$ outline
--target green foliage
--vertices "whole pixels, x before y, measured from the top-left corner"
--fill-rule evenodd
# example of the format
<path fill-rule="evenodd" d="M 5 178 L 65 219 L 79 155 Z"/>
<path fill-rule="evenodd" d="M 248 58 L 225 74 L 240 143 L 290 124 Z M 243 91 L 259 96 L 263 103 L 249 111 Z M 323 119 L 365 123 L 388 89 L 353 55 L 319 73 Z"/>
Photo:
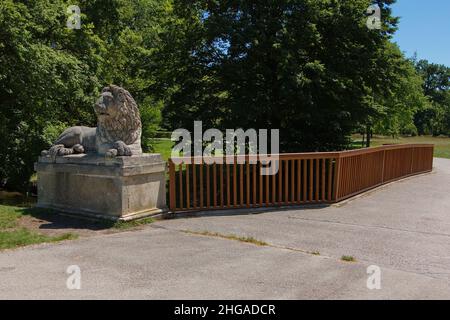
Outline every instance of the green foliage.
<path fill-rule="evenodd" d="M 47 145 L 51 145 L 68 126 L 68 125 L 62 122 L 58 121 L 57 121 L 53 123 L 47 123 L 44 127 L 41 136 L 42 141 Z"/>
<path fill-rule="evenodd" d="M 140 105 L 140 109 L 142 125 L 142 146 L 144 152 L 153 152 L 155 151 L 153 138 L 155 138 L 156 132 L 159 129 L 161 121 L 161 111 L 163 107 L 162 101 L 157 101 L 156 104 L 151 97 L 147 97 Z"/>
<path fill-rule="evenodd" d="M 261 3 L 252 1 L 188 1 L 178 0 L 174 2 L 175 27 L 180 33 L 168 28 L 168 37 L 174 40 L 164 48 L 165 60 L 170 64 L 168 69 L 179 71 L 162 74 L 174 82 L 167 87 L 173 88 L 164 111 L 166 126 L 171 129 L 180 127 L 191 129 L 195 120 L 201 119 L 205 127 L 232 128 L 280 128 L 281 151 L 324 150 L 344 149 L 349 144 L 349 134 L 359 125 L 373 122 L 378 119 L 386 90 L 394 84 L 397 68 L 392 60 L 403 58 L 391 49 L 390 36 L 395 31 L 396 19 L 391 16 L 389 5 L 394 1 L 377 1 L 382 8 L 383 30 L 369 30 L 366 26 L 366 17 L 364 13 L 371 1 L 287 0 Z"/>
<path fill-rule="evenodd" d="M 423 93 L 422 88 L 423 81 L 419 74 L 415 70 L 414 65 L 411 61 L 404 59 L 399 49 L 396 45 L 391 44 L 390 48 L 391 58 L 389 62 L 392 66 L 393 71 L 390 77 L 392 83 L 389 89 L 384 96 L 379 99 L 381 103 L 379 117 L 374 129 L 375 133 L 396 137 L 401 134 L 412 135 L 417 135 L 417 129 L 414 124 L 414 116 L 419 110 L 423 110 L 429 107 L 430 103 Z"/>
<path fill-rule="evenodd" d="M 414 60 L 416 69 L 423 79 L 423 92 L 428 97 L 432 104 L 418 110 L 414 117 L 414 122 L 420 135 L 427 134 L 438 135 L 442 134 L 450 136 L 450 68 L 443 65 L 441 65 L 430 63 L 426 60 L 420 60 L 415 62 Z"/>
<path fill-rule="evenodd" d="M 111 82 L 127 88 L 137 101 L 138 105 L 143 104 L 143 133 L 144 149 L 151 150 L 150 138 L 159 125 L 161 101 L 153 97 L 156 70 L 152 57 L 161 45 L 159 35 L 167 10 L 167 1 L 153 0 L 120 0 L 102 1 L 82 0 L 78 2 L 82 13 L 82 27 L 79 31 L 66 28 L 66 9 L 72 2 L 64 0 L 13 1 L 5 0 L 0 2 L 0 143 L 2 147 L 0 154 L 0 181 L 7 179 L 7 185 L 14 189 L 25 189 L 33 172 L 33 164 L 42 149 L 47 149 L 64 127 L 74 125 L 95 125 L 96 120 L 92 108 L 101 88 Z"/>

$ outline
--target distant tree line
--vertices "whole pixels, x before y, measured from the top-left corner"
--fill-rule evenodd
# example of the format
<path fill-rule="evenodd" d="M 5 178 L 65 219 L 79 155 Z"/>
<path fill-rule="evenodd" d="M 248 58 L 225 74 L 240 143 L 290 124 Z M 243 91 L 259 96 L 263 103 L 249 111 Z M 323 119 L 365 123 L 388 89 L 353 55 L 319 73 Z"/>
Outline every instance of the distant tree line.
<path fill-rule="evenodd" d="M 448 81 L 449 68 L 407 58 L 391 40 L 399 22 L 391 13 L 392 0 L 357 0 L 351 1 L 329 0 L 279 0 L 275 1 L 235 0 L 226 1 L 212 0 L 79 0 L 81 12 L 81 30 L 66 29 L 67 8 L 71 1 L 61 0 L 2 0 L 0 6 L 0 178 L 14 189 L 25 188 L 33 171 L 33 164 L 42 149 L 46 149 L 65 127 L 73 125 L 96 125 L 92 107 L 101 88 L 111 82 L 128 88 L 139 104 L 143 122 L 143 146 L 145 151 L 152 151 L 152 139 L 158 129 L 169 131 L 178 128 L 192 129 L 194 120 L 201 120 L 206 128 L 253 128 L 280 129 L 281 152 L 340 150 L 349 147 L 351 133 L 363 132 L 369 137 L 374 132 L 392 135 L 407 134 L 450 134 Z M 372 30 L 367 27 L 367 7 L 374 2 L 381 8 L 382 28 Z"/>

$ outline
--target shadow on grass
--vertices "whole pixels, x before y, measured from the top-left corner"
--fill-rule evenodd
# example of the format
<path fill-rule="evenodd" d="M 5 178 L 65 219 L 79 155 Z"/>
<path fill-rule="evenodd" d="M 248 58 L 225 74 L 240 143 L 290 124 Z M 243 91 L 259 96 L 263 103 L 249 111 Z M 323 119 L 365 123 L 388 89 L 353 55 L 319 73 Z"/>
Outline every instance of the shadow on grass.
<path fill-rule="evenodd" d="M 131 221 L 115 221 L 103 219 L 98 219 L 76 216 L 50 209 L 31 207 L 19 209 L 22 215 L 28 215 L 45 222 L 40 225 L 39 229 L 60 229 L 58 230 L 67 229 L 82 229 L 94 231 L 100 231 L 110 229 L 123 230 L 140 226 L 152 223 L 154 220 L 150 217 L 148 217 Z"/>
<path fill-rule="evenodd" d="M 29 207 L 25 208 L 20 208 L 21 214 L 25 216 L 27 215 L 43 221 L 39 228 L 42 229 L 85 229 L 94 231 L 98 231 L 112 228 L 116 228 L 120 223 L 120 222 L 105 220 L 99 220 L 84 218 L 77 217 L 51 209 L 38 208 L 34 207 Z"/>

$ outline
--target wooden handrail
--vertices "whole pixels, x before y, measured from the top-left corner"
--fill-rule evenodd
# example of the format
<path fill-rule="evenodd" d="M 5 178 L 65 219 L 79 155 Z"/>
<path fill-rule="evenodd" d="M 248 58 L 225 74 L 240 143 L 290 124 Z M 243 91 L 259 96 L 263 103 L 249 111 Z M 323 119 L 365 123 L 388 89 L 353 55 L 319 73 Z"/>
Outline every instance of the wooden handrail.
<path fill-rule="evenodd" d="M 432 170 L 434 144 L 400 144 L 398 145 L 387 145 L 371 148 L 333 152 L 288 153 L 272 155 L 240 155 L 213 157 L 177 157 L 169 159 L 169 202 L 171 211 L 229 208 L 275 206 L 293 204 L 320 203 L 333 203 L 344 199 L 391 181 L 412 175 Z M 279 170 L 275 175 L 263 177 L 259 172 L 267 159 L 277 160 Z M 214 164 L 215 161 L 222 161 L 222 164 Z"/>
<path fill-rule="evenodd" d="M 229 159 L 230 163 L 241 157 L 246 161 L 250 159 L 257 161 L 268 158 L 269 159 L 277 158 L 281 160 L 308 159 L 319 159 L 327 158 L 325 159 L 344 157 L 377 152 L 384 150 L 389 150 L 409 148 L 413 148 L 426 147 L 433 148 L 434 144 L 395 144 L 391 145 L 386 145 L 368 148 L 330 152 L 317 152 L 295 153 L 267 154 L 257 154 L 235 155 L 229 156 L 227 155 L 203 157 L 205 156 L 173 157 L 168 160 L 177 163 L 181 163 L 189 159 L 191 164 L 197 160 L 199 164 L 201 161 L 206 162 L 212 161 L 219 159 L 223 159 L 225 164 L 227 159 Z"/>

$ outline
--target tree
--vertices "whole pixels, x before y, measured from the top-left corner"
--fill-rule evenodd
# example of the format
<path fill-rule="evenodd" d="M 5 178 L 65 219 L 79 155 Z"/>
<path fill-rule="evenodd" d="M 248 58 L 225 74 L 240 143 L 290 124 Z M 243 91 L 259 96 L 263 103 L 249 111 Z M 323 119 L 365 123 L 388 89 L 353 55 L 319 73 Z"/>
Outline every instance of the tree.
<path fill-rule="evenodd" d="M 423 79 L 416 71 L 413 61 L 405 59 L 399 48 L 394 44 L 390 44 L 390 56 L 389 63 L 392 65 L 390 78 L 392 83 L 385 96 L 381 101 L 380 110 L 380 116 L 375 128 L 377 133 L 388 135 L 395 137 L 401 134 L 417 135 L 417 129 L 414 124 L 414 115 L 421 110 L 425 110 L 431 106 L 429 101 L 422 91 Z"/>
<path fill-rule="evenodd" d="M 0 154 L 0 181 L 6 180 L 9 187 L 24 190 L 33 172 L 33 164 L 42 150 L 47 148 L 64 127 L 75 125 L 95 125 L 96 120 L 92 108 L 101 88 L 110 83 L 120 84 L 126 87 L 137 100 L 143 116 L 143 142 L 145 151 L 151 148 L 149 139 L 159 124 L 161 103 L 157 98 L 152 87 L 156 81 L 156 69 L 151 58 L 161 45 L 158 36 L 168 10 L 169 1 L 149 0 L 113 0 L 103 1 L 85 0 L 79 1 L 82 17 L 82 27 L 79 31 L 66 28 L 67 8 L 71 2 L 63 0 L 16 1 L 5 0 L 0 2 L 0 143 L 2 147 Z"/>
<path fill-rule="evenodd" d="M 65 25 L 65 12 L 66 4 L 62 1 L 41 1 L 25 2 L 6 0 L 0 3 L 0 115 L 0 141 L 2 148 L 0 155 L 0 176 L 2 180 L 7 179 L 8 184 L 16 188 L 24 188 L 33 171 L 33 163 L 40 151 L 46 147 L 45 136 L 52 132 L 56 124 L 61 123 L 68 125 L 80 123 L 92 124 L 93 120 L 88 107 L 100 84 L 95 74 L 101 58 L 90 49 L 101 45 L 88 28 L 77 32 L 60 27 Z"/>
<path fill-rule="evenodd" d="M 383 30 L 369 30 L 366 25 L 367 18 L 364 14 L 371 1 L 286 0 L 265 2 L 253 1 L 193 1 L 176 0 L 173 8 L 178 20 L 188 22 L 180 36 L 165 54 L 178 70 L 166 78 L 168 85 L 174 89 L 167 101 L 164 112 L 170 129 L 180 127 L 191 129 L 195 119 L 203 120 L 205 125 L 220 128 L 280 128 L 281 151 L 311 151 L 343 149 L 348 145 L 350 133 L 360 124 L 370 126 L 378 116 L 380 100 L 384 99 L 386 89 L 392 85 L 392 64 L 388 63 L 391 57 L 388 53 L 390 35 L 395 31 L 396 19 L 391 16 L 389 6 L 394 1 L 376 1 L 382 8 Z"/>
<path fill-rule="evenodd" d="M 420 135 L 427 134 L 431 134 L 435 135 L 444 134 L 450 135 L 450 68 L 443 65 L 441 65 L 430 63 L 426 60 L 420 60 L 415 62 L 414 60 L 416 69 L 423 79 L 423 91 L 433 104 L 419 110 L 414 117 L 414 121 Z"/>

